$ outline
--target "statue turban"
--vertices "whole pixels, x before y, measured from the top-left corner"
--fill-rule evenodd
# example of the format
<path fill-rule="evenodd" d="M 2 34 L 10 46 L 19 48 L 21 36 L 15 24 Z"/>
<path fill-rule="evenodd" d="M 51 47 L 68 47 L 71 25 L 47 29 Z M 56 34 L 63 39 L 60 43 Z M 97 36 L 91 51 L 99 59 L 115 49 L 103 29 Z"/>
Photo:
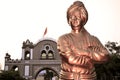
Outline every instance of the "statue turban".
<path fill-rule="evenodd" d="M 80 15 L 82 15 L 80 17 L 82 22 L 81 23 L 83 27 L 86 23 L 88 19 L 88 13 L 84 5 L 81 1 L 76 1 L 68 8 L 67 13 L 67 19 L 69 23 L 69 18 L 75 10 L 80 11 Z"/>

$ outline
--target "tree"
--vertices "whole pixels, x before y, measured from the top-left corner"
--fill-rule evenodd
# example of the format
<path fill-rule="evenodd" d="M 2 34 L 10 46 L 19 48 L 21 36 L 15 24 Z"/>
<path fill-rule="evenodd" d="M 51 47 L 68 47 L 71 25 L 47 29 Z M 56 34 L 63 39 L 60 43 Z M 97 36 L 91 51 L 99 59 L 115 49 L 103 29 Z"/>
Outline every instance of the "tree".
<path fill-rule="evenodd" d="M 99 64 L 95 65 L 96 69 L 97 77 L 98 79 L 96 80 L 114 80 L 112 79 L 116 80 L 120 80 L 120 45 L 116 42 L 112 42 L 108 41 L 105 45 L 105 46 L 108 50 L 110 54 L 110 58 L 108 62 L 101 64 Z"/>
<path fill-rule="evenodd" d="M 0 73 L 0 80 L 27 80 L 25 79 L 20 76 L 18 71 L 2 71 L 2 73 Z"/>

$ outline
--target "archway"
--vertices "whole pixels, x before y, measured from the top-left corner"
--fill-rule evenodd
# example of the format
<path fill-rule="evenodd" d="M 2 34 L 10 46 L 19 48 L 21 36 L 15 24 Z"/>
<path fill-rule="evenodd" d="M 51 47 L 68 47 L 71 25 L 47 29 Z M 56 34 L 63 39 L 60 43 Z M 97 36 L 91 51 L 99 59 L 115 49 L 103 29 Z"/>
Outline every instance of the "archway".
<path fill-rule="evenodd" d="M 40 70 L 37 74 L 35 78 L 35 80 L 58 80 L 59 76 L 57 72 L 54 70 L 50 68 L 44 68 Z"/>
<path fill-rule="evenodd" d="M 18 71 L 19 70 L 18 66 L 14 65 L 11 70 L 14 71 Z"/>

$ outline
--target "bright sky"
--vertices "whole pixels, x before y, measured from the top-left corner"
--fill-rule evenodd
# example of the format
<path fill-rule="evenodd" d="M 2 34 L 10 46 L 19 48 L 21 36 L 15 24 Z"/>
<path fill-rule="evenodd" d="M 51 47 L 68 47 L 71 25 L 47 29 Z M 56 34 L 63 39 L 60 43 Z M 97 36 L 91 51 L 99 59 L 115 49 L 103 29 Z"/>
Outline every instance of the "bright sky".
<path fill-rule="evenodd" d="M 76 0 L 0 0 L 0 46 L 0 62 L 2 65 L 2 70 L 4 67 L 4 61 L 5 53 L 9 53 L 13 59 L 19 59 L 21 58 L 22 48 L 22 43 L 28 39 L 34 43 L 34 44 L 38 42 L 43 36 L 44 31 L 47 26 L 48 30 L 48 31 L 45 37 L 49 37 L 57 40 L 59 36 L 63 34 L 68 33 L 72 30 L 71 29 L 67 23 L 66 14 L 67 8 Z M 119 42 L 120 40 L 119 33 L 120 35 L 120 0 L 81 0 L 85 5 L 88 11 L 89 17 L 87 24 L 85 26 L 86 29 L 93 35 L 97 36 L 104 45 L 107 41 L 114 41 Z"/>

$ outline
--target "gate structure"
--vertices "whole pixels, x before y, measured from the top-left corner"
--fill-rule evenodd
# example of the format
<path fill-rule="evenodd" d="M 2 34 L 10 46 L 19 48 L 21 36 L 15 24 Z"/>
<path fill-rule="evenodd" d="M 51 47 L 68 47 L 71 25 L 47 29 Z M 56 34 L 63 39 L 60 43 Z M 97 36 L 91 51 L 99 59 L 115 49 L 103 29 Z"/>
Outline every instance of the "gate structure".
<path fill-rule="evenodd" d="M 58 80 L 59 76 L 61 60 L 57 49 L 57 44 L 55 40 L 49 38 L 45 38 L 45 39 L 40 40 L 38 43 L 34 44 L 28 40 L 27 40 L 23 42 L 22 51 L 22 55 L 21 60 L 15 59 L 17 60 L 11 59 L 11 55 L 7 53 L 6 52 L 5 61 L 5 66 L 4 70 L 8 71 L 9 70 L 19 71 L 20 75 L 29 80 Z"/>

